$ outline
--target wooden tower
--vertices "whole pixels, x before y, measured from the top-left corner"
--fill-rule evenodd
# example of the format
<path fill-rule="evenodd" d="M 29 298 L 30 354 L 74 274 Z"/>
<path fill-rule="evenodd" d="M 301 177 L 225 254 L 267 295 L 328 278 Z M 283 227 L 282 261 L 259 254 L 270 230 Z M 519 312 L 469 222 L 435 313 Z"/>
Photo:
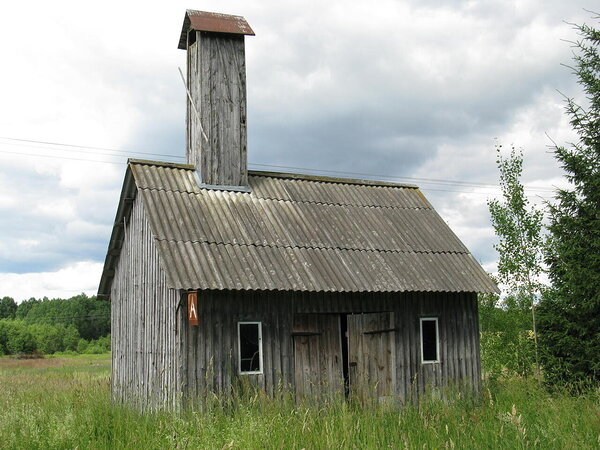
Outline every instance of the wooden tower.
<path fill-rule="evenodd" d="M 187 86 L 188 90 L 187 113 L 187 162 L 196 166 L 202 184 L 212 186 L 227 186 L 238 187 L 247 186 L 247 141 L 246 78 L 244 36 L 255 34 L 243 17 L 221 14 L 187 10 L 178 48 L 187 50 Z"/>

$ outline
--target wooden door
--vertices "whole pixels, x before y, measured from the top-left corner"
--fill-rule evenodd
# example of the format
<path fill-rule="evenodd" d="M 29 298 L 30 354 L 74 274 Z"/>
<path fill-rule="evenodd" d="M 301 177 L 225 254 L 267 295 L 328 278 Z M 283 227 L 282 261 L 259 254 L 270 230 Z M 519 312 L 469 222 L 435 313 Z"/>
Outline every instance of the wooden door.
<path fill-rule="evenodd" d="M 298 400 L 313 396 L 320 397 L 333 397 L 339 395 L 343 396 L 344 388 L 343 382 L 340 319 L 339 315 L 325 314 L 295 314 L 294 319 L 293 331 L 294 347 L 295 379 L 296 395 Z"/>
<path fill-rule="evenodd" d="M 347 315 L 348 338 L 349 385 L 351 394 L 358 397 L 361 401 L 373 400 L 386 401 L 392 399 L 395 393 L 396 372 L 395 363 L 395 334 L 394 313 L 376 313 Z"/>

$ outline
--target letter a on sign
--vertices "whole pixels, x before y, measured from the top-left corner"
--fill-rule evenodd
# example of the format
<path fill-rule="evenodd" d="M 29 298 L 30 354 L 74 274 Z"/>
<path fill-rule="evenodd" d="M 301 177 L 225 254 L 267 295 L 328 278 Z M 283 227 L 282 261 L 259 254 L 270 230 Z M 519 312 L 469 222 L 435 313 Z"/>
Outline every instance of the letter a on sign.
<path fill-rule="evenodd" d="M 188 316 L 189 324 L 193 326 L 198 326 L 198 315 L 197 296 L 197 292 L 193 291 L 194 292 L 188 292 Z"/>

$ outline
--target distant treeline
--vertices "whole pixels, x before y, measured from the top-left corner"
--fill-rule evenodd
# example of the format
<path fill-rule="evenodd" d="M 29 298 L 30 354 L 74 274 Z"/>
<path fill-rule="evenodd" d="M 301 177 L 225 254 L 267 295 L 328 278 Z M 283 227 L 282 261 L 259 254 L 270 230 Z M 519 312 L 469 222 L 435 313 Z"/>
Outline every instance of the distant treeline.
<path fill-rule="evenodd" d="M 0 298 L 0 354 L 21 354 L 42 353 L 47 354 L 66 351 L 84 353 L 101 353 L 110 349 L 110 302 L 96 300 L 96 296 L 88 297 L 85 293 L 66 299 L 31 298 L 18 304 L 10 297 Z"/>

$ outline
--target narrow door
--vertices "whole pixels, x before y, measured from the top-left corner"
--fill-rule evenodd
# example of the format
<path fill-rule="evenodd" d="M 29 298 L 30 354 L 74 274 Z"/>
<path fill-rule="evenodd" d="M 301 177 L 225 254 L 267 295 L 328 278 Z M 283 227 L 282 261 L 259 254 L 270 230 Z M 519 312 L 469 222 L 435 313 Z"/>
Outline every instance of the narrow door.
<path fill-rule="evenodd" d="M 343 381 L 340 321 L 339 315 L 327 314 L 295 314 L 293 330 L 296 397 L 300 399 L 310 396 L 330 396 L 343 395 Z"/>
<path fill-rule="evenodd" d="M 384 313 L 355 314 L 347 316 L 349 377 L 350 391 L 351 395 L 357 396 L 360 400 L 375 399 L 379 401 L 385 401 L 393 397 L 395 393 L 395 334 L 394 315 L 390 312 Z"/>

